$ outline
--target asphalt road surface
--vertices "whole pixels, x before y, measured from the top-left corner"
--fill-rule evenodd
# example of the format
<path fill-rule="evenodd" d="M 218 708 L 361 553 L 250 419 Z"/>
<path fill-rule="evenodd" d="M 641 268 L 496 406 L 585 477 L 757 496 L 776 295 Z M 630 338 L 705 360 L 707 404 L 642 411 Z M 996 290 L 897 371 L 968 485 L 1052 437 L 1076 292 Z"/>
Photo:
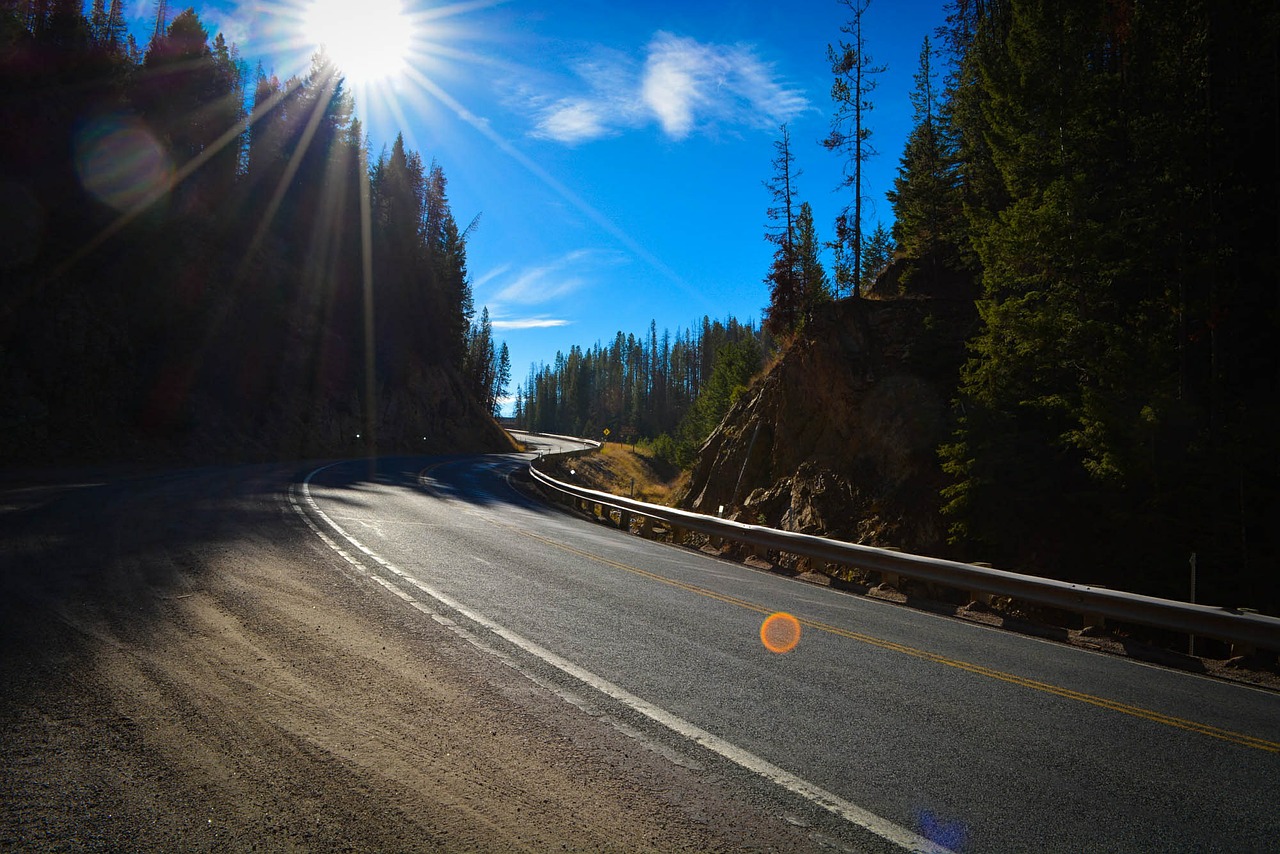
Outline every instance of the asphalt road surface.
<path fill-rule="evenodd" d="M 715 770 L 804 825 L 817 826 L 842 845 L 865 850 L 1049 851 L 1274 851 L 1280 823 L 1280 695 L 1085 651 L 816 587 L 593 524 L 522 496 L 508 480 L 528 458 L 384 459 L 373 473 L 365 463 L 338 463 L 316 469 L 292 490 L 293 507 L 349 569 L 366 575 L 421 618 L 448 628 L 593 717 L 610 720 L 677 764 Z M 775 611 L 794 615 L 802 626 L 799 642 L 789 653 L 773 653 L 762 644 L 761 622 Z"/>

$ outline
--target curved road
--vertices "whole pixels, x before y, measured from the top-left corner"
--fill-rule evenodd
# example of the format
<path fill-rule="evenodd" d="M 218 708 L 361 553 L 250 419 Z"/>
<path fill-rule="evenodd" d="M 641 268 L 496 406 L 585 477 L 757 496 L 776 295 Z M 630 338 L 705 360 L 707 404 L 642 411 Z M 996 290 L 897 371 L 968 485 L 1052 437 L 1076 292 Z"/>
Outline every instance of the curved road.
<path fill-rule="evenodd" d="M 813 824 L 855 850 L 1054 851 L 1273 851 L 1280 825 L 1280 696 L 923 613 L 801 583 L 593 524 L 525 498 L 507 481 L 533 454 L 476 458 L 383 460 L 372 477 L 365 462 L 337 463 L 312 472 L 290 497 L 296 509 L 328 545 L 422 616 L 446 625 L 592 715 L 610 719 L 673 760 L 723 775 L 803 824 Z M 787 655 L 769 652 L 759 634 L 766 614 L 793 613 L 803 625 L 799 644 Z M 549 439 L 532 451 L 554 451 Z"/>

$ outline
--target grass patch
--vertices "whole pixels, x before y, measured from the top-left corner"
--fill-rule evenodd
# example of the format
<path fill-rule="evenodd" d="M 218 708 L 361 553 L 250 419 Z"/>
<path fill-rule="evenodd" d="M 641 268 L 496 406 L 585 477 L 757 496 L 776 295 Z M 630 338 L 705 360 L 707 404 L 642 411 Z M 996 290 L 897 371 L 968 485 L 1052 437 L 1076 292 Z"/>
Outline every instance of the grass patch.
<path fill-rule="evenodd" d="M 687 489 L 689 475 L 671 464 L 657 458 L 648 449 L 606 442 L 599 452 L 574 459 L 556 461 L 552 476 L 593 489 L 654 504 L 673 506 Z"/>

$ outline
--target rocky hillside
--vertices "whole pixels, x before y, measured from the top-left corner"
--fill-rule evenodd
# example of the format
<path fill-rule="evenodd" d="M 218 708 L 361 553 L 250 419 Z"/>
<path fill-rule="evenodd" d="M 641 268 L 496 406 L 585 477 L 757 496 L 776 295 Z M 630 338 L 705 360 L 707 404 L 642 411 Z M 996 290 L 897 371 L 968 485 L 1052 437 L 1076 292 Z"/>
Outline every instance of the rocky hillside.
<path fill-rule="evenodd" d="M 740 398 L 700 451 L 684 505 L 700 512 L 716 513 L 723 504 L 726 516 L 784 529 L 933 554 L 945 551 L 945 524 L 940 517 L 938 491 L 944 484 L 936 449 L 949 435 L 951 401 L 976 315 L 971 301 L 916 298 L 888 300 L 843 299 L 824 317 L 815 320 L 750 389 Z"/>

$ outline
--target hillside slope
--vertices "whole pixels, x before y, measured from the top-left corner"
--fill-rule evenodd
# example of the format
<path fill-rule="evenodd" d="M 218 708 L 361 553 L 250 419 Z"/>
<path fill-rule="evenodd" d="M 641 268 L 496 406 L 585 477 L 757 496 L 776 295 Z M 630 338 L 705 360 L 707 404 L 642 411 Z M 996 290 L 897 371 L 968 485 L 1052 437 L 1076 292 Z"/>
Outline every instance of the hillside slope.
<path fill-rule="evenodd" d="M 684 507 L 713 514 L 724 504 L 726 517 L 863 543 L 937 554 L 945 551 L 945 526 L 940 517 L 938 491 L 944 483 L 935 449 L 949 434 L 950 404 L 976 314 L 971 301 L 911 298 L 879 301 L 848 299 L 835 303 L 826 316 L 816 319 L 733 407 L 699 452 Z"/>

